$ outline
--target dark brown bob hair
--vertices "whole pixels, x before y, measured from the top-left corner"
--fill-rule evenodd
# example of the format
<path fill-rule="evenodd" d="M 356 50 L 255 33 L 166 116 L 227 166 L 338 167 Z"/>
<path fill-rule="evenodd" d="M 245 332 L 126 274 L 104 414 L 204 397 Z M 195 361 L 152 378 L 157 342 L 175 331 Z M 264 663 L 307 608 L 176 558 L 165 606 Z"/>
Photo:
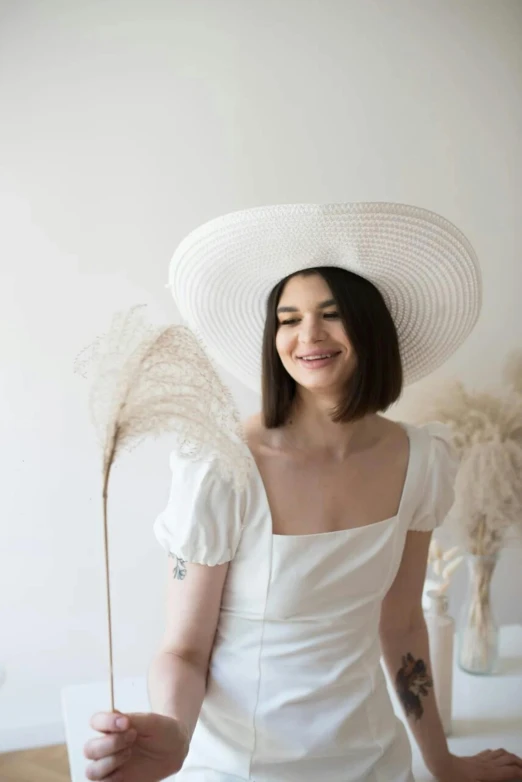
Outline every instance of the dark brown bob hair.
<path fill-rule="evenodd" d="M 282 279 L 271 291 L 268 298 L 262 350 L 262 410 L 264 425 L 268 428 L 275 428 L 283 425 L 287 420 L 296 394 L 296 383 L 283 366 L 276 348 L 276 336 L 279 325 L 277 308 L 286 283 L 294 276 L 318 274 L 323 278 L 330 289 L 349 340 L 356 354 L 356 368 L 347 382 L 342 399 L 332 416 L 334 422 L 346 422 L 360 419 L 366 415 L 384 411 L 400 397 L 403 386 L 403 371 L 396 328 L 382 295 L 373 284 L 358 275 L 338 267 L 319 267 L 301 271 Z"/>

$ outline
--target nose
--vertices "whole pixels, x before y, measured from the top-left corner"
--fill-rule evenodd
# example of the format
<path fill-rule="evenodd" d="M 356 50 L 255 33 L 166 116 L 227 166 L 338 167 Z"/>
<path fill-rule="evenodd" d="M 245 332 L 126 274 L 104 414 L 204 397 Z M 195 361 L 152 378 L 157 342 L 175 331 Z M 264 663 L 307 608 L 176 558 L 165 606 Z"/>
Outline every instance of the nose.
<path fill-rule="evenodd" d="M 323 324 L 321 319 L 313 316 L 308 318 L 303 318 L 300 325 L 299 336 L 299 342 L 306 344 L 310 344 L 321 341 L 323 337 Z"/>

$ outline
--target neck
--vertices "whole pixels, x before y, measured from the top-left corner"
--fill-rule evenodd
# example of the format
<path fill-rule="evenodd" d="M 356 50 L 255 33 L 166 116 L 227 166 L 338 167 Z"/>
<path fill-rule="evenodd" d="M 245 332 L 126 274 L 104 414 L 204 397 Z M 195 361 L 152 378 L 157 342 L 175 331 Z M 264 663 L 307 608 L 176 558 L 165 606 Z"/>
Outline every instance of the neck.
<path fill-rule="evenodd" d="M 312 453 L 319 453 L 341 459 L 345 457 L 352 451 L 357 449 L 365 439 L 365 434 L 368 428 L 368 418 L 351 422 L 335 423 L 331 417 L 338 403 L 338 399 L 328 395 L 321 395 L 301 390 L 293 405 L 289 418 L 283 429 L 283 433 L 287 446 Z"/>

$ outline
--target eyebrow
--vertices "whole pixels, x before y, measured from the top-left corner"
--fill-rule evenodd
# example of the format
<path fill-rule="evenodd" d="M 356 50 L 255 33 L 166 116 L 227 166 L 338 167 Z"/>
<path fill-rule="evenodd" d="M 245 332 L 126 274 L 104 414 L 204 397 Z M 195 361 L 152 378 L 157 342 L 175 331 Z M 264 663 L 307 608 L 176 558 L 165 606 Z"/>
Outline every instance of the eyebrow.
<path fill-rule="evenodd" d="M 298 312 L 298 308 L 289 306 L 282 306 L 277 308 L 277 314 L 289 312 Z M 324 301 L 318 304 L 318 309 L 323 309 L 331 306 L 336 304 L 335 300 L 332 298 Z"/>

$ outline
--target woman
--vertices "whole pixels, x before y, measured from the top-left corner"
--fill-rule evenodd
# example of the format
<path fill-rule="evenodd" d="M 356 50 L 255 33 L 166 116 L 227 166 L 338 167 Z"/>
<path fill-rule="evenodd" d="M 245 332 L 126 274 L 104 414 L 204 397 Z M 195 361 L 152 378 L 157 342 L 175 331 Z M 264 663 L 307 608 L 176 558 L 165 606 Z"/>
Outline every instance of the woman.
<path fill-rule="evenodd" d="M 166 630 L 163 645 L 150 669 L 149 687 L 152 715 L 97 714 L 91 726 L 104 735 L 87 743 L 88 779 L 116 782 L 154 782 L 177 772 L 184 782 L 251 780 L 259 782 L 413 782 L 407 731 L 394 714 L 379 659 L 383 657 L 427 766 L 440 782 L 472 782 L 522 778 L 522 760 L 502 750 L 460 759 L 449 752 L 434 699 L 427 634 L 420 605 L 431 533 L 443 520 L 452 503 L 452 487 L 456 466 L 445 431 L 438 425 L 422 428 L 400 425 L 380 415 L 400 396 L 403 384 L 430 372 L 455 350 L 473 326 L 480 307 L 480 277 L 473 251 L 458 230 L 434 214 L 401 205 L 274 206 L 230 215 L 202 227 L 185 240 L 173 259 L 171 282 L 179 308 L 220 362 L 254 388 L 262 375 L 262 413 L 247 422 L 244 433 L 254 466 L 247 488 L 239 493 L 221 479 L 216 464 L 172 457 L 173 482 L 168 506 L 155 523 L 156 536 L 171 556 Z M 262 332 L 262 373 L 255 358 Z"/>

